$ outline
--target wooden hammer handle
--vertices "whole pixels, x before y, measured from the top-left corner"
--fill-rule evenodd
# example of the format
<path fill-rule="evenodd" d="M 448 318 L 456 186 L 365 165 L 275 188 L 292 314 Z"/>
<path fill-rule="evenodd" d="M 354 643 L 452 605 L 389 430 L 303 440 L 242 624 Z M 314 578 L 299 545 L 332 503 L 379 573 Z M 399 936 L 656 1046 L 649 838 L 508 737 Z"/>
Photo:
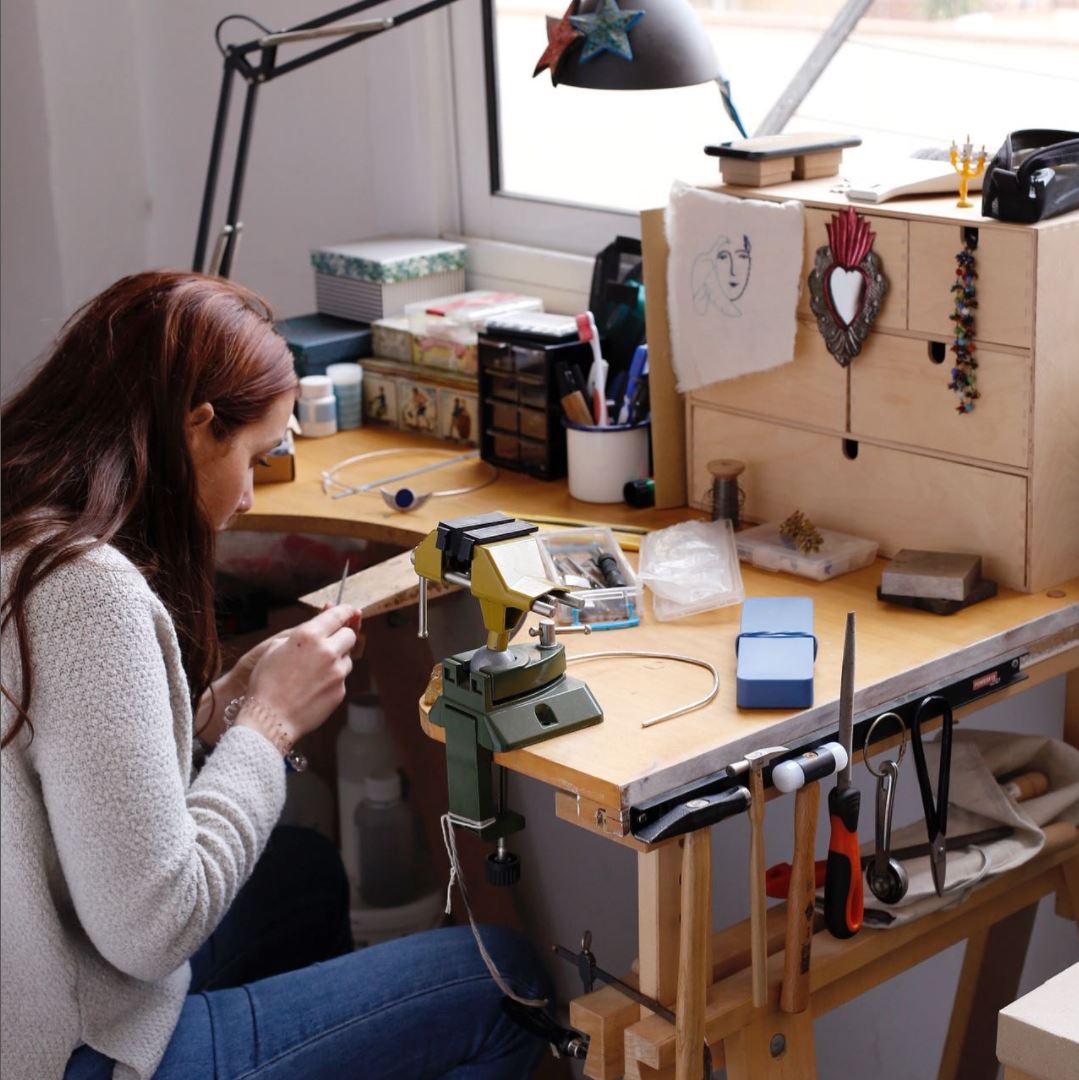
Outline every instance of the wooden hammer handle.
<path fill-rule="evenodd" d="M 780 1001 L 782 1012 L 799 1013 L 808 1008 L 810 959 L 815 911 L 815 842 L 820 800 L 820 783 L 812 782 L 799 789 L 795 798 L 795 837 L 788 896 L 783 979 Z"/>

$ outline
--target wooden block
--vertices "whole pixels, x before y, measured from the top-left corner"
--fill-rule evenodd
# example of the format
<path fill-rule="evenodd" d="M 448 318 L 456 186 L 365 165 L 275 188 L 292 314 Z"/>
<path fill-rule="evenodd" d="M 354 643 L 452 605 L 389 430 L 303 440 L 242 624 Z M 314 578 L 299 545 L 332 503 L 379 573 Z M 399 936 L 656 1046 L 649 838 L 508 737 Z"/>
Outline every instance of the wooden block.
<path fill-rule="evenodd" d="M 882 575 L 881 588 L 883 593 L 900 596 L 960 601 L 965 600 L 981 576 L 981 557 L 976 555 L 904 549 L 897 552 Z"/>
<path fill-rule="evenodd" d="M 721 173 L 725 183 L 743 186 L 763 187 L 788 181 L 793 177 L 795 160 L 793 156 L 754 161 L 729 158 L 720 158 Z"/>
<path fill-rule="evenodd" d="M 592 1080 L 615 1080 L 625 1072 L 624 1035 L 626 1028 L 637 1022 L 640 1014 L 639 1005 L 614 988 L 605 986 L 570 1002 L 570 1025 L 588 1035 L 590 1040 L 588 1054 L 584 1068 L 584 1075 Z"/>
<path fill-rule="evenodd" d="M 997 1055 L 1001 1062 L 1036 1076 L 1054 1077 L 1060 1080 L 1079 1080 L 1079 1011 L 1075 1008 L 1079 997 L 1079 965 L 1077 963 L 1001 1010 L 997 1030 Z"/>
<path fill-rule="evenodd" d="M 842 159 L 842 149 L 837 149 L 811 153 L 796 155 L 794 161 L 794 179 L 811 179 L 836 175 L 839 171 Z"/>

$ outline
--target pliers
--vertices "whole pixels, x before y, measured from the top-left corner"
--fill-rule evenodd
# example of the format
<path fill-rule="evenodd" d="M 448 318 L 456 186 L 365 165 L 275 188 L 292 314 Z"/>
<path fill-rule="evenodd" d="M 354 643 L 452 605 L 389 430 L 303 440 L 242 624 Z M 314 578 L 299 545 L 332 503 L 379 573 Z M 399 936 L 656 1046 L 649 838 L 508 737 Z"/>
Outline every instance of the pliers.
<path fill-rule="evenodd" d="M 935 890 L 938 896 L 943 896 L 946 872 L 946 835 L 953 720 L 952 705 L 943 695 L 936 694 L 925 697 L 917 706 L 910 724 L 911 741 L 926 824 L 931 871 Z M 940 751 L 936 795 L 934 800 L 927 766 L 921 732 L 921 722 L 939 708 L 942 718 L 942 730 L 939 746 Z"/>

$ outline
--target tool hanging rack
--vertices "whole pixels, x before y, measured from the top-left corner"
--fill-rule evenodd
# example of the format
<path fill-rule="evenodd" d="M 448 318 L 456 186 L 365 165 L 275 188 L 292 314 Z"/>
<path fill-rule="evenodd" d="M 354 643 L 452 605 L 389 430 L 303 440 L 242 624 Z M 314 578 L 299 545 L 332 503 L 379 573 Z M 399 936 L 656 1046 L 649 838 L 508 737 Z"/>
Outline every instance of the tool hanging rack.
<path fill-rule="evenodd" d="M 724 769 L 629 807 L 630 834 L 646 843 L 656 843 L 718 822 L 744 812 L 749 806 L 737 793 L 745 786 Z M 854 722 L 853 753 L 865 750 L 869 730 L 876 717 L 885 712 L 897 713 L 908 728 L 915 713 L 927 697 L 942 697 L 956 709 L 1029 678 L 1020 670 L 1024 652 L 999 661 L 994 665 L 939 688 L 925 691 L 900 702 L 879 707 L 870 715 Z M 797 746 L 765 767 L 762 772 L 765 790 L 772 788 L 772 770 L 778 765 L 835 740 L 834 732 L 826 732 Z M 683 808 L 694 799 L 710 803 L 688 814 Z M 895 733 L 889 731 L 873 744 L 883 743 Z M 669 823 L 659 824 L 669 814 Z"/>

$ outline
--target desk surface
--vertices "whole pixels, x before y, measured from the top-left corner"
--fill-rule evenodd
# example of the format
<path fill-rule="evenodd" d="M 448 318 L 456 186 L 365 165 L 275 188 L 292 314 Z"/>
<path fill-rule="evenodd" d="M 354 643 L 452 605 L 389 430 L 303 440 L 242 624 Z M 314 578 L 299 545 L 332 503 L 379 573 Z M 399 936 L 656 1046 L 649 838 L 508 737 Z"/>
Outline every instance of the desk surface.
<path fill-rule="evenodd" d="M 642 730 L 641 720 L 704 695 L 712 678 L 701 669 L 667 661 L 618 659 L 571 664 L 571 672 L 587 681 L 606 713 L 602 724 L 498 757 L 502 764 L 594 801 L 617 814 L 635 802 L 712 773 L 757 746 L 800 741 L 836 726 L 844 622 L 848 610 L 858 614 L 855 718 L 873 715 L 919 691 L 934 689 L 1010 655 L 1029 652 L 1034 662 L 1079 646 L 1079 579 L 1062 585 L 1059 597 L 1003 591 L 995 598 L 946 617 L 884 605 L 874 598 L 885 561 L 824 583 L 742 567 L 747 596 L 806 595 L 814 600 L 819 653 L 815 670 L 815 705 L 800 712 L 736 709 L 734 642 L 742 609 L 735 606 L 669 623 L 654 622 L 647 601 L 641 627 L 564 638 L 568 655 L 615 649 L 661 651 L 709 659 L 720 672 L 720 692 L 709 707 Z M 367 430 L 297 443 L 297 481 L 257 487 L 254 508 L 240 527 L 268 531 L 286 529 L 355 536 L 412 547 L 443 518 L 501 509 L 526 517 L 529 513 L 659 528 L 690 516 L 690 510 L 635 511 L 619 504 L 598 506 L 571 499 L 563 483 L 545 483 L 504 471 L 495 484 L 466 496 L 432 500 L 413 514 L 398 514 L 370 495 L 333 500 L 321 491 L 319 471 L 350 455 L 387 446 L 439 446 L 395 432 Z M 359 482 L 409 468 L 408 458 L 369 462 Z M 465 482 L 457 467 L 415 480 L 457 485 Z"/>

